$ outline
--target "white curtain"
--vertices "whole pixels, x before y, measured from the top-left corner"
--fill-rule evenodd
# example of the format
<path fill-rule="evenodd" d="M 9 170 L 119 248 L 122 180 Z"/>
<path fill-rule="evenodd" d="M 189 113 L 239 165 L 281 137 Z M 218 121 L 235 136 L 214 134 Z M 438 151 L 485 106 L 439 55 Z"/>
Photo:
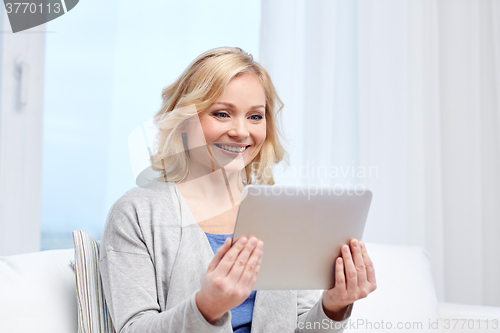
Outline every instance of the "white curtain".
<path fill-rule="evenodd" d="M 432 265 L 439 300 L 451 302 L 500 306 L 500 148 L 500 2 L 495 0 L 336 0 L 262 0 L 260 61 L 269 71 L 285 105 L 283 116 L 285 136 L 289 139 L 292 169 L 305 171 L 278 177 L 279 183 L 361 184 L 371 189 L 374 195 L 364 238 L 368 242 L 416 245 L 427 248 Z M 341 171 L 320 174 L 320 168 Z"/>

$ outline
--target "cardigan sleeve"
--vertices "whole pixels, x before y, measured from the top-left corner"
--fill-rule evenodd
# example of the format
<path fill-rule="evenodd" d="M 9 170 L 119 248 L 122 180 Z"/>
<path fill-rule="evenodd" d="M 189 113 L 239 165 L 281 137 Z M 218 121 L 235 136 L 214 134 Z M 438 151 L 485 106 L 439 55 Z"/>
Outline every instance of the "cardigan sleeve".
<path fill-rule="evenodd" d="M 348 309 L 342 321 L 337 321 L 330 319 L 324 312 L 322 304 L 322 295 L 324 291 L 320 290 L 297 290 L 297 316 L 298 314 L 296 333 L 315 332 L 320 332 L 339 333 L 343 332 L 348 322 L 352 309 L 352 303 L 348 308 Z"/>
<path fill-rule="evenodd" d="M 158 298 L 154 259 L 151 255 L 143 235 L 139 221 L 137 202 L 121 198 L 110 210 L 101 242 L 99 270 L 100 270 L 103 290 L 110 313 L 112 321 L 118 333 L 147 332 L 177 333 L 188 332 L 206 332 L 211 333 L 232 332 L 230 311 L 226 313 L 217 323 L 213 325 L 206 321 L 196 305 L 195 298 L 196 292 L 192 294 L 190 298 L 183 301 L 173 307 L 161 312 Z"/>

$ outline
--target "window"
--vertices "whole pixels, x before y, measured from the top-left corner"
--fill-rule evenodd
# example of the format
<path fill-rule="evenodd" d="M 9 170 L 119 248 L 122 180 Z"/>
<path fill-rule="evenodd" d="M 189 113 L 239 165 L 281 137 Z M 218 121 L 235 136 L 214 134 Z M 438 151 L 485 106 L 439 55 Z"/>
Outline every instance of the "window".
<path fill-rule="evenodd" d="M 260 23 L 260 0 L 240 2 L 226 0 L 213 2 L 199 1 L 153 1 L 146 3 L 103 2 L 91 1 L 80 2 L 69 14 L 46 24 L 45 82 L 43 136 L 41 249 L 69 248 L 73 246 L 71 232 L 80 228 L 99 240 L 110 206 L 124 193 L 135 185 L 129 160 L 127 141 L 132 130 L 152 117 L 160 105 L 162 88 L 175 80 L 190 62 L 203 51 L 220 46 L 239 46 L 258 59 Z"/>

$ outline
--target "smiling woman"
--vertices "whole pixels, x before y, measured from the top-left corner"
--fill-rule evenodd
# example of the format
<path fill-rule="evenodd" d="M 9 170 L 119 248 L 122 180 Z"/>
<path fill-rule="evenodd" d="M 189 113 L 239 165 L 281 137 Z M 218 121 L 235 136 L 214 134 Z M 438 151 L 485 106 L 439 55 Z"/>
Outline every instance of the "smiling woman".
<path fill-rule="evenodd" d="M 311 332 L 340 332 L 351 311 L 352 303 L 376 289 L 373 267 L 363 244 L 353 240 L 351 247 L 344 245 L 342 256 L 336 260 L 336 286 L 328 291 L 306 290 L 253 291 L 263 255 L 263 242 L 254 237 L 243 237 L 231 243 L 243 186 L 248 183 L 274 184 L 273 175 L 264 171 L 284 158 L 285 152 L 280 143 L 276 115 L 282 106 L 267 72 L 248 54 L 238 48 L 223 47 L 211 50 L 198 57 L 174 83 L 163 90 L 163 103 L 155 118 L 158 134 L 151 162 L 163 174 L 155 182 L 130 191 L 117 201 L 109 213 L 101 244 L 100 267 L 104 291 L 114 326 L 121 332 L 303 332 L 302 328 L 317 327 L 319 323 L 331 323 Z"/>

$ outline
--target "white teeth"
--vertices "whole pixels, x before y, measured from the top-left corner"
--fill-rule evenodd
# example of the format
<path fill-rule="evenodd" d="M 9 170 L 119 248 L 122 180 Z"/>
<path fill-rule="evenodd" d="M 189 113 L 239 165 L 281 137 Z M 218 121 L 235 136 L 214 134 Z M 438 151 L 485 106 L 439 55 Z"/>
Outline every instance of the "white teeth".
<path fill-rule="evenodd" d="M 233 152 L 242 152 L 248 147 L 238 147 L 223 145 L 216 145 L 219 147 L 226 150 Z"/>

